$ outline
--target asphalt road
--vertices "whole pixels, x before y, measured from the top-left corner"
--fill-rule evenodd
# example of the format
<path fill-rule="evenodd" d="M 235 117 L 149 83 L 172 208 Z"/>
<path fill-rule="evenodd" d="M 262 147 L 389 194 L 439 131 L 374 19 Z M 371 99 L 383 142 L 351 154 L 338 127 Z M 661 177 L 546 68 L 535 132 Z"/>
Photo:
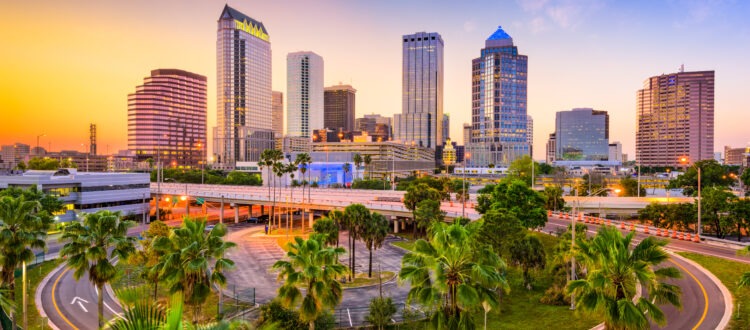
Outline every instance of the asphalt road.
<path fill-rule="evenodd" d="M 93 329 L 98 329 L 98 315 L 97 305 L 98 293 L 85 274 L 78 282 L 74 279 L 72 270 L 64 266 L 53 274 L 51 280 L 42 290 L 42 306 L 50 321 L 60 329 Z M 122 311 L 117 302 L 104 291 L 104 318 L 109 321 Z"/>
<path fill-rule="evenodd" d="M 667 318 L 667 325 L 663 328 L 652 325 L 653 329 L 716 329 L 724 314 L 725 304 L 722 293 L 717 285 L 705 274 L 689 263 L 677 257 L 673 257 L 664 265 L 678 268 L 682 274 L 682 278 L 670 281 L 681 287 L 682 291 L 682 301 L 683 307 L 681 311 L 671 305 L 661 306 Z M 670 243 L 666 246 L 667 250 L 694 252 L 750 263 L 750 258 L 735 256 L 735 250 L 727 248 L 700 243 L 668 239 Z M 570 220 L 566 220 L 550 217 L 544 231 L 551 232 L 566 228 L 570 224 Z M 593 235 L 600 226 L 587 223 L 589 234 Z M 635 242 L 639 241 L 649 236 L 637 231 Z"/>

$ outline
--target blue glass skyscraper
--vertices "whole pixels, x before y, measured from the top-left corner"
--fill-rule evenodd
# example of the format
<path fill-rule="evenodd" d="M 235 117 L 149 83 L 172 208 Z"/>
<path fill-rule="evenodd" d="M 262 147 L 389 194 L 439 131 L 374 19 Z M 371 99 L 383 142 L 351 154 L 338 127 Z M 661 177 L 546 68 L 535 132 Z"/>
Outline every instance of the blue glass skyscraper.
<path fill-rule="evenodd" d="M 487 166 L 491 164 L 499 167 L 508 165 L 514 160 L 530 153 L 530 146 L 527 140 L 527 56 L 519 54 L 512 38 L 499 26 L 496 31 L 486 41 L 480 57 L 472 60 L 472 123 L 470 141 L 466 142 L 468 163 L 474 166 Z"/>

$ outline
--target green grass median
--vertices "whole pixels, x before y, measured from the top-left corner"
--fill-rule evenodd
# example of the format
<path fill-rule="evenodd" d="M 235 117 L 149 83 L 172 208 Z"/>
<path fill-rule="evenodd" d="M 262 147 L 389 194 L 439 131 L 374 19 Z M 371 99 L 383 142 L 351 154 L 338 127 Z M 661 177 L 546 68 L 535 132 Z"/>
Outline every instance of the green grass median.
<path fill-rule="evenodd" d="M 31 266 L 27 268 L 27 277 L 28 285 L 27 292 L 28 294 L 27 303 L 28 323 L 29 329 L 49 329 L 44 321 L 41 317 L 37 309 L 35 302 L 35 297 L 36 291 L 41 281 L 53 270 L 62 263 L 60 259 L 54 259 Z M 20 275 L 16 279 L 15 293 L 17 310 L 15 315 L 18 315 L 17 322 L 20 327 L 22 324 L 22 308 L 23 304 L 22 285 L 23 283 Z"/>

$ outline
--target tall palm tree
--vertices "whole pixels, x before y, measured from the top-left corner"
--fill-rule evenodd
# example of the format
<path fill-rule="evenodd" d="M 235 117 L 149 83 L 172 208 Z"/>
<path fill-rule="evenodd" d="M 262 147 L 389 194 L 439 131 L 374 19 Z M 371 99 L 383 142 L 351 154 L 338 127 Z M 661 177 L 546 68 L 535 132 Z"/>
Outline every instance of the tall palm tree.
<path fill-rule="evenodd" d="M 359 153 L 355 153 L 353 156 L 352 161 L 354 163 L 355 167 L 355 173 L 358 171 L 361 166 L 363 162 L 363 158 Z"/>
<path fill-rule="evenodd" d="M 261 169 L 268 167 L 269 169 L 267 177 L 268 177 L 267 186 L 268 184 L 268 197 L 270 200 L 271 190 L 271 166 L 273 161 L 272 160 L 272 154 L 274 149 L 266 149 L 260 154 L 259 166 Z"/>
<path fill-rule="evenodd" d="M 363 159 L 364 160 L 365 168 L 367 172 L 368 176 L 367 174 L 368 179 L 371 179 L 371 172 L 369 167 L 370 163 L 371 165 L 372 159 L 371 155 L 367 154 L 369 155 L 365 155 Z"/>
<path fill-rule="evenodd" d="M 361 236 L 369 252 L 369 260 L 368 277 L 372 278 L 372 260 L 373 250 L 379 249 L 382 245 L 388 233 L 389 223 L 387 219 L 382 215 L 374 211 L 371 215 L 369 220 L 363 223 L 361 232 Z"/>
<path fill-rule="evenodd" d="M 0 286 L 8 289 L 6 298 L 15 303 L 15 271 L 24 261 L 29 262 L 35 258 L 32 248 L 46 248 L 45 238 L 47 230 L 52 221 L 51 217 L 37 213 L 43 206 L 36 200 L 27 200 L 26 195 L 23 191 L 19 191 L 18 197 L 6 196 L 0 198 Z M 12 309 L 2 308 L 10 313 L 10 317 L 15 321 L 15 314 Z"/>
<path fill-rule="evenodd" d="M 351 170 L 351 164 L 347 162 L 342 165 L 342 168 L 345 174 L 343 179 L 344 189 L 346 186 L 346 177 Z"/>
<path fill-rule="evenodd" d="M 76 222 L 64 228 L 61 240 L 67 242 L 61 250 L 61 256 L 67 259 L 67 265 L 74 270 L 74 277 L 77 281 L 86 273 L 90 282 L 96 286 L 100 293 L 104 291 L 104 285 L 115 279 L 117 275 L 117 271 L 114 266 L 114 258 L 126 260 L 130 254 L 135 253 L 134 238 L 127 236 L 127 229 L 135 224 L 130 221 L 122 221 L 120 213 L 105 210 L 85 215 L 83 222 Z M 98 323 L 100 328 L 104 325 L 103 308 L 103 294 L 98 294 Z"/>
<path fill-rule="evenodd" d="M 650 236 L 632 247 L 634 232 L 624 236 L 615 227 L 602 227 L 593 239 L 577 241 L 577 253 L 588 272 L 587 278 L 570 282 L 568 291 L 576 294 L 576 300 L 582 309 L 603 314 L 605 327 L 609 329 L 646 329 L 650 328 L 649 319 L 661 326 L 666 325 L 666 318 L 658 305 L 668 303 L 677 307 L 681 307 L 680 297 L 682 292 L 678 286 L 664 282 L 662 280 L 681 277 L 679 271 L 675 267 L 654 268 L 670 257 L 663 248 L 668 242 Z M 648 294 L 633 302 L 638 281 Z"/>
<path fill-rule="evenodd" d="M 272 169 L 276 176 L 279 181 L 281 181 L 281 179 L 284 175 L 286 172 L 286 168 L 283 162 L 278 161 L 273 164 L 273 165 Z M 278 231 L 281 227 L 281 215 L 279 212 L 278 217 L 278 224 L 277 229 Z M 281 187 L 279 187 L 279 201 L 281 198 Z M 274 206 L 276 203 L 276 196 L 274 192 Z"/>
<path fill-rule="evenodd" d="M 350 277 L 350 281 L 353 280 L 356 258 L 356 241 L 360 235 L 362 226 L 369 221 L 371 217 L 370 210 L 361 204 L 351 204 L 345 208 L 343 219 L 347 226 L 349 231 L 348 239 L 349 237 Z"/>
<path fill-rule="evenodd" d="M 450 225 L 439 222 L 434 224 L 430 231 L 432 235 L 430 242 L 422 239 L 416 241 L 414 250 L 405 254 L 402 260 L 402 268 L 399 273 L 399 280 L 410 283 L 411 287 L 408 294 L 407 302 L 415 301 L 435 311 L 430 317 L 430 327 L 436 329 L 474 329 L 474 324 L 470 311 L 486 306 L 485 310 L 496 307 L 499 303 L 498 289 L 508 291 L 505 275 L 505 264 L 501 258 L 488 247 L 474 244 L 478 227 L 475 222 L 463 227 L 458 221 Z"/>
<path fill-rule="evenodd" d="M 290 177 L 290 179 L 293 183 L 295 174 L 298 168 L 298 164 L 296 162 L 296 161 L 288 164 L 287 164 L 285 173 L 286 171 Z M 288 227 L 287 237 L 289 236 L 289 232 L 293 229 L 293 222 L 294 214 L 292 213 L 291 219 L 287 219 Z M 294 202 L 293 198 L 294 186 L 292 183 L 290 190 L 290 199 L 292 203 Z M 304 231 L 304 216 L 302 219 L 302 228 Z"/>
<path fill-rule="evenodd" d="M 303 187 L 303 196 L 302 201 L 305 202 L 305 188 L 310 184 L 309 180 L 305 180 L 305 174 L 309 171 L 309 166 L 312 161 L 311 156 L 307 153 L 301 153 L 296 155 L 295 163 L 301 165 L 299 169 L 301 173 L 303 184 L 302 189 Z M 302 220 L 303 230 L 304 228 L 304 220 L 305 216 L 304 209 L 303 207 Z M 309 186 L 308 188 L 308 199 L 309 197 Z"/>
<path fill-rule="evenodd" d="M 332 210 L 328 212 L 328 219 L 329 217 L 333 221 L 336 226 L 337 230 L 336 237 L 336 247 L 339 247 L 339 233 L 341 230 L 345 222 L 345 219 L 344 212 L 339 210 Z"/>
<path fill-rule="evenodd" d="M 201 305 L 207 298 L 211 290 L 211 285 L 216 284 L 223 288 L 227 282 L 224 272 L 234 267 L 234 262 L 224 256 L 227 250 L 237 245 L 232 242 L 227 242 L 222 239 L 228 233 L 225 225 L 219 224 L 209 231 L 205 231 L 205 220 L 185 217 L 181 227 L 174 229 L 170 237 L 158 237 L 153 243 L 156 250 L 162 252 L 163 256 L 156 267 L 160 270 L 160 276 L 168 285 L 170 293 L 180 292 L 184 295 L 186 303 L 194 307 Z M 197 308 L 194 308 L 193 318 L 195 322 L 197 315 Z"/>
<path fill-rule="evenodd" d="M 299 311 L 300 319 L 304 322 L 309 322 L 309 330 L 314 330 L 314 321 L 327 311 L 333 310 L 342 300 L 343 292 L 341 285 L 337 280 L 338 276 L 346 273 L 346 267 L 338 262 L 339 256 L 345 253 L 343 248 L 324 247 L 324 242 L 314 238 L 306 240 L 295 236 L 295 241 L 289 243 L 288 260 L 279 260 L 272 267 L 280 271 L 278 278 L 285 281 L 278 291 L 278 296 L 285 307 L 290 308 L 300 304 Z M 304 298 L 299 287 L 305 288 Z"/>
<path fill-rule="evenodd" d="M 325 236 L 325 239 L 322 241 L 328 246 L 332 246 L 337 243 L 339 234 L 339 229 L 336 224 L 334 220 L 328 217 L 325 217 L 320 219 L 314 223 L 313 228 L 314 232 Z"/>

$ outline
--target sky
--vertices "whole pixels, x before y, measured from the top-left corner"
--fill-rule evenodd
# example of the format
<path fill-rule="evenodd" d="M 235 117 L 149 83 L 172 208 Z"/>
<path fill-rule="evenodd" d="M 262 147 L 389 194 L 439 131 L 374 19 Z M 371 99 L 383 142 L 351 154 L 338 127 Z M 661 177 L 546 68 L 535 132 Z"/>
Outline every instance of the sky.
<path fill-rule="evenodd" d="M 722 151 L 725 144 L 740 148 L 750 143 L 746 127 L 750 120 L 747 95 L 750 78 L 750 1 L 694 0 L 639 1 L 576 0 L 480 1 L 345 1 L 239 0 L 221 1 L 149 0 L 111 1 L 51 0 L 17 1 L 1 0 L 0 5 L 0 144 L 19 142 L 35 146 L 38 134 L 42 148 L 84 150 L 88 142 L 88 124 L 97 123 L 99 153 L 111 153 L 127 148 L 127 97 L 154 68 L 177 68 L 205 75 L 208 79 L 208 135 L 216 121 L 216 22 L 225 3 L 263 23 L 269 32 L 273 56 L 273 89 L 286 92 L 286 54 L 293 51 L 314 51 L 325 59 L 325 86 L 346 83 L 357 89 L 356 116 L 373 113 L 390 116 L 401 111 L 401 35 L 424 31 L 441 33 L 444 41 L 444 112 L 451 116 L 450 137 L 462 144 L 462 124 L 470 122 L 471 59 L 478 57 L 484 42 L 500 25 L 512 37 L 521 54 L 528 55 L 528 112 L 534 119 L 534 159 L 543 160 L 547 136 L 554 131 L 555 112 L 584 106 L 610 112 L 610 141 L 620 141 L 631 159 L 635 158 L 635 94 L 648 77 L 677 71 L 682 64 L 686 71 L 715 70 L 715 151 Z"/>

